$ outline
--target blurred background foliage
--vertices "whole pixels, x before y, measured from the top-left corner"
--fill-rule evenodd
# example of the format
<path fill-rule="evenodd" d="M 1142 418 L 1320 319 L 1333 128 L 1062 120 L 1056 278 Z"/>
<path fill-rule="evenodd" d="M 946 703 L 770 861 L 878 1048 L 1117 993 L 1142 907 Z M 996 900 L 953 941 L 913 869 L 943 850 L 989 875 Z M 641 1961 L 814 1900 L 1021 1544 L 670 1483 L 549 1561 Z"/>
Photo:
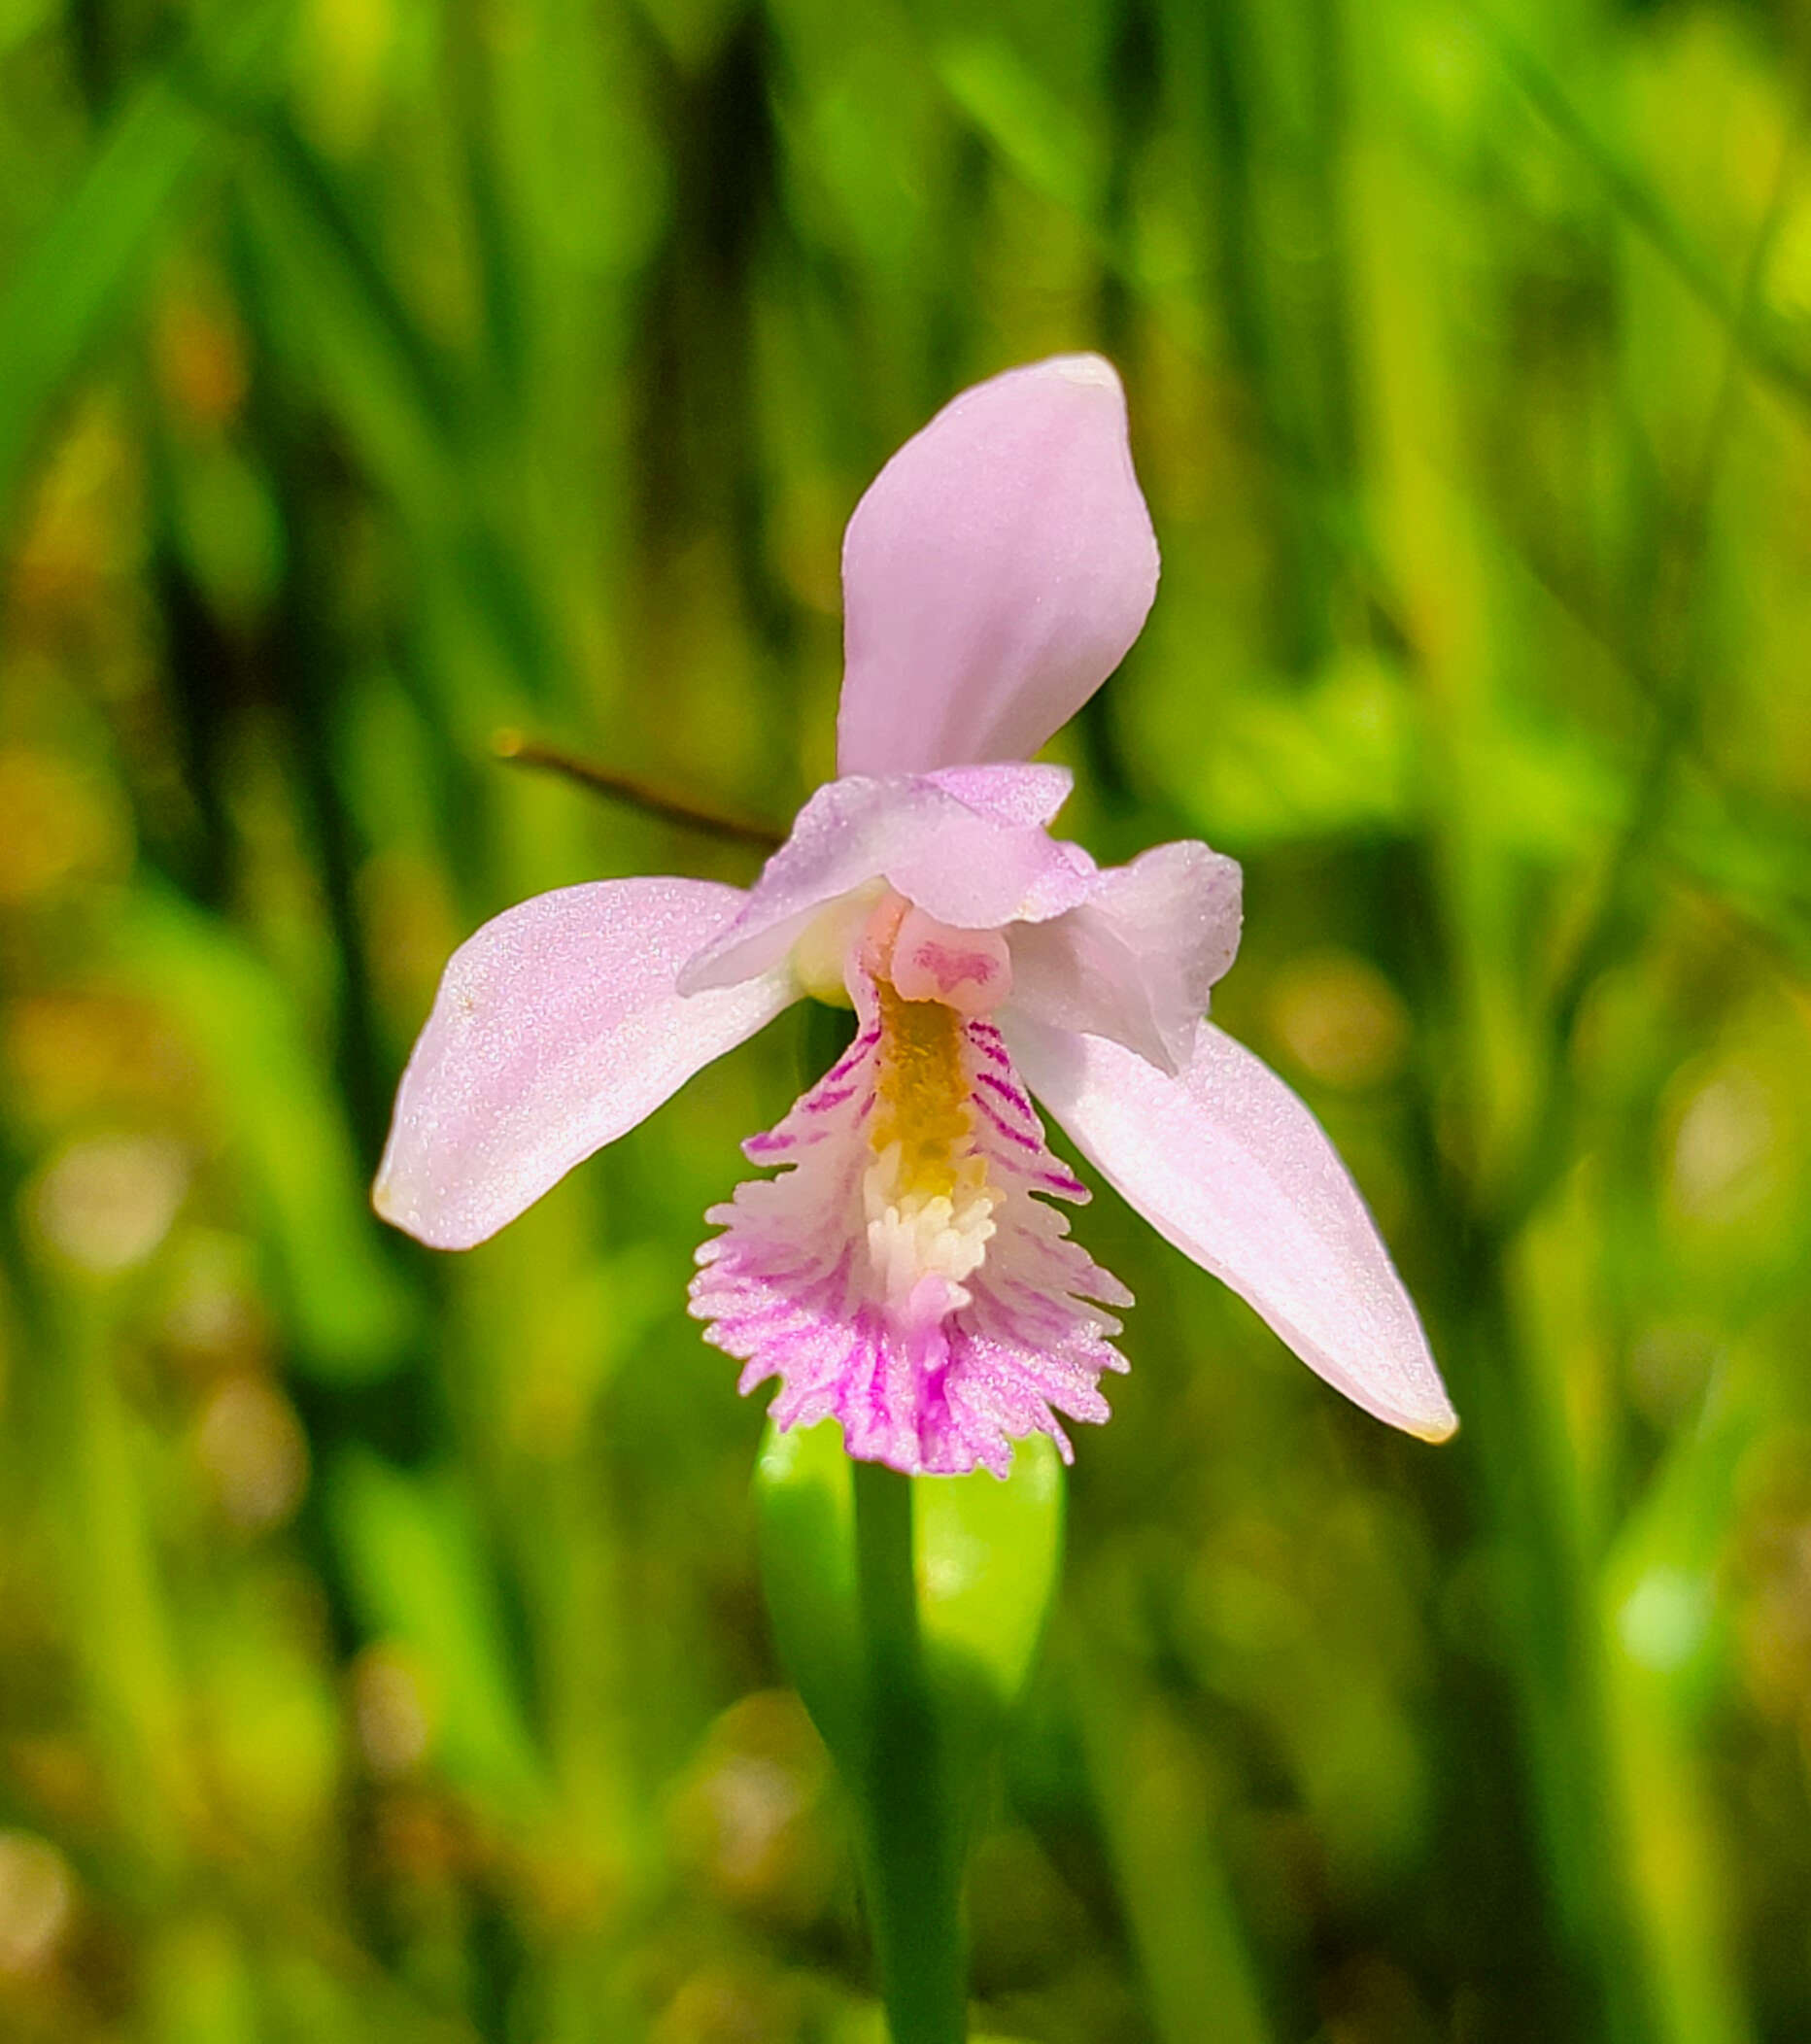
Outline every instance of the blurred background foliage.
<path fill-rule="evenodd" d="M 1359 1416 L 1103 1193 L 1078 1228 L 1139 1295 L 1112 1425 L 1079 1440 L 1064 1601 L 994 1801 L 972 1886 L 977 2026 L 1029 2040 L 1757 2044 L 1811 2034 L 1811 17 L 1782 0 L 1536 0 L 1500 18 L 1452 0 L 0 0 L 0 2036 L 36 2041 L 874 2039 L 846 1839 L 820 1745 L 776 1669 L 755 1582 L 748 1480 L 762 1417 L 681 1311 L 700 1217 L 801 1083 L 799 1018 L 726 1062 L 486 1248 L 437 1260 L 377 1227 L 364 1203 L 396 1074 L 449 949 L 484 917 L 541 887 L 651 869 L 748 879 L 752 857 L 495 758 L 511 728 L 693 801 L 780 823 L 832 766 L 840 524 L 882 458 L 963 382 L 1042 353 L 1096 344 L 1118 360 L 1167 566 L 1151 628 L 1062 749 L 1080 770 L 1069 824 L 1103 858 L 1197 833 L 1246 862 L 1248 936 L 1216 1011 L 1309 1097 L 1347 1154 L 1424 1311 L 1466 1429 L 1433 1452 Z"/>

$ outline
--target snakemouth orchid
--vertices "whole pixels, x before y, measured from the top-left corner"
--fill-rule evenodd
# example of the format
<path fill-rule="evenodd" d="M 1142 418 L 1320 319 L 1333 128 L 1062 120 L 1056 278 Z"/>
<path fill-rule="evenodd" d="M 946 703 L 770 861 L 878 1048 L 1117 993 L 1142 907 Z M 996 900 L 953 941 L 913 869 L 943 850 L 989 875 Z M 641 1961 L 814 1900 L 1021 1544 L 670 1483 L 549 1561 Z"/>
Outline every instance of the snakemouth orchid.
<path fill-rule="evenodd" d="M 845 658 L 836 779 L 814 793 L 750 890 L 672 876 L 596 881 L 529 900 L 482 928 L 454 955 L 402 1080 L 374 1199 L 382 1215 L 435 1247 L 466 1248 L 502 1227 L 578 1163 L 644 1119 L 688 1077 L 807 996 L 854 1007 L 854 1040 L 775 1127 L 743 1146 L 760 1175 L 712 1209 L 690 1298 L 709 1341 L 742 1363 L 741 1389 L 779 1380 L 770 1414 L 781 1427 L 838 1419 L 848 1452 L 912 1474 L 1007 1473 L 1014 1440 L 1042 1431 L 1071 1454 L 1061 1420 L 1102 1421 L 1127 1291 L 1072 1239 L 1063 1209 L 1088 1190 L 1049 1149 L 1034 1099 L 1067 1131 L 1083 1159 L 1169 1242 L 1241 1294 L 1313 1369 L 1375 1416 L 1432 1441 L 1457 1424 L 1414 1309 L 1350 1176 L 1310 1110 L 1259 1059 L 1204 1018 L 1212 987 L 1233 962 L 1242 924 L 1239 866 L 1198 842 L 1167 843 L 1111 869 L 1048 830 L 1073 784 L 1066 768 L 1029 761 L 1117 666 L 1143 626 L 1158 586 L 1158 549 L 1131 459 L 1121 381 L 1104 358 L 1080 354 L 1015 368 L 958 395 L 889 460 L 852 514 L 843 549 Z"/>

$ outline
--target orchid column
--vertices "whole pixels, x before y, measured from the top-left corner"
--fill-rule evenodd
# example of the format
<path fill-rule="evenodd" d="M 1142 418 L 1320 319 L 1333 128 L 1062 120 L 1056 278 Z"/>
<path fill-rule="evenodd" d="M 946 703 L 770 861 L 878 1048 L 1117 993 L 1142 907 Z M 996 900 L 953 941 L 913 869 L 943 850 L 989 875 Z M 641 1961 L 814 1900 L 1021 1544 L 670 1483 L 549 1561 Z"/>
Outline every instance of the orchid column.
<path fill-rule="evenodd" d="M 1130 458 L 1123 392 L 1108 362 L 1079 355 L 1010 371 L 961 394 L 894 457 L 856 508 L 845 541 L 846 666 L 838 727 L 838 778 L 811 797 L 751 891 L 682 879 L 609 880 L 567 888 L 506 912 L 457 952 L 404 1076 L 375 1199 L 389 1219 L 443 1248 L 474 1244 L 792 1002 L 810 996 L 853 1010 L 853 1040 L 774 1129 L 744 1145 L 764 1176 L 714 1209 L 690 1300 L 711 1342 L 742 1362 L 741 1389 L 777 1380 L 762 1469 L 764 1564 L 782 1651 L 854 1793 L 896 2044 L 928 2044 L 962 2033 L 956 1893 L 974 1778 L 1028 1663 L 1055 1571 L 1066 1420 L 1102 1422 L 1126 1290 L 1071 1239 L 1064 1211 L 1088 1190 L 1047 1147 L 1035 1094 L 1093 1166 L 1170 1242 L 1237 1289 L 1316 1372 L 1383 1420 L 1438 1440 L 1455 1423 L 1417 1317 L 1351 1181 L 1308 1109 L 1261 1062 L 1204 1019 L 1211 988 L 1235 957 L 1241 919 L 1239 868 L 1199 842 L 1164 845 L 1111 870 L 1049 833 L 1072 777 L 1027 761 L 1106 679 L 1140 631 L 1157 587 L 1157 548 Z"/>

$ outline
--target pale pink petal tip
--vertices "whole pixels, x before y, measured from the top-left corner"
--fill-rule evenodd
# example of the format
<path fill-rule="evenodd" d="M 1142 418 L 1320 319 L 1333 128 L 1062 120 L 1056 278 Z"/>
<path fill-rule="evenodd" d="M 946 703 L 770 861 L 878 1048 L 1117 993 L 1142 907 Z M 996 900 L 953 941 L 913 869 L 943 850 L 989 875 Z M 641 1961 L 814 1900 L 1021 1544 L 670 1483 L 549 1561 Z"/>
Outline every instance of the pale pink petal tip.
<path fill-rule="evenodd" d="M 1129 1294 L 1068 1237 L 1066 1219 L 1036 1194 L 1078 1202 L 1087 1192 L 1046 1148 L 1042 1130 L 993 1025 L 974 1020 L 963 1031 L 978 1141 L 992 1182 L 1004 1193 L 983 1265 L 966 1279 L 967 1302 L 951 1310 L 930 1293 L 943 1280 L 923 1278 L 908 1314 L 888 1310 L 869 1265 L 861 1185 L 872 1157 L 866 1131 L 873 1107 L 879 1030 L 871 1024 L 775 1129 L 744 1145 L 755 1163 L 782 1167 L 778 1177 L 746 1183 L 706 1216 L 725 1231 L 700 1248 L 690 1311 L 711 1324 L 705 1338 L 744 1363 L 740 1390 L 779 1378 L 770 1414 L 782 1428 L 837 1417 L 849 1453 L 912 1474 L 1008 1473 L 1014 1440 L 1046 1432 L 1068 1459 L 1070 1447 L 1058 1415 L 1095 1423 L 1109 1417 L 1098 1378 L 1126 1366 L 1111 1343 L 1119 1323 L 1103 1308 L 1130 1304 Z"/>
<path fill-rule="evenodd" d="M 1411 1301 L 1350 1175 L 1309 1108 L 1262 1061 L 1212 1025 L 1203 1022 L 1191 1060 L 1178 1076 L 1167 1076 L 1132 1051 L 1097 1036 L 1073 1036 L 1022 1017 L 1013 1028 L 1013 1050 L 1034 1090 L 1098 1170 L 1161 1235 L 1243 1296 L 1304 1361 L 1369 1414 L 1429 1442 L 1449 1439 L 1458 1424 Z"/>
<path fill-rule="evenodd" d="M 1017 368 L 960 393 L 891 459 L 854 510 L 844 542 L 845 672 L 838 723 L 839 773 L 913 772 L 965 763 L 1027 758 L 1067 722 L 1119 663 L 1140 631 L 1154 596 L 1159 567 L 1155 534 L 1131 462 L 1124 393 L 1112 365 L 1098 356 L 1077 354 Z"/>
<path fill-rule="evenodd" d="M 742 895 L 717 883 L 672 878 L 639 878 L 569 887 L 524 903 L 487 924 L 454 954 L 403 1077 L 372 1202 L 382 1216 L 435 1248 L 469 1248 L 511 1220 L 583 1159 L 643 1119 L 696 1071 L 748 1038 L 798 995 L 789 973 L 773 972 L 688 999 L 674 990 L 678 968 L 737 911 Z"/>

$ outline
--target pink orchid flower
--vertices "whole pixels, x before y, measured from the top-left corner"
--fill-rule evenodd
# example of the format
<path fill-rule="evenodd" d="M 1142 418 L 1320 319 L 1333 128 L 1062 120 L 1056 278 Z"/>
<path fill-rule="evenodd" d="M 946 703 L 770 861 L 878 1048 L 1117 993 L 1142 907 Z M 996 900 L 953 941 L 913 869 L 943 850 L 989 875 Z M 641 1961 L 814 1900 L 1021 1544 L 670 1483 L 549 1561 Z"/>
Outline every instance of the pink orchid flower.
<path fill-rule="evenodd" d="M 771 1413 L 782 1427 L 837 1418 L 848 1452 L 911 1473 L 1007 1472 L 1013 1440 L 1042 1430 L 1070 1454 L 1058 1415 L 1099 1422 L 1126 1290 L 1078 1247 L 1051 1201 L 1083 1202 L 1088 1192 L 1047 1147 L 1034 1094 L 1096 1170 L 1172 1243 L 1239 1292 L 1309 1365 L 1372 1414 L 1433 1441 L 1456 1424 L 1416 1313 L 1355 1188 L 1310 1110 L 1263 1063 L 1202 1017 L 1241 932 L 1240 868 L 1199 842 L 1168 844 L 1110 870 L 1047 830 L 1073 784 L 1064 767 L 1025 763 L 1114 669 L 1144 624 L 1158 582 L 1158 550 L 1130 458 L 1123 392 L 1111 364 L 1085 354 L 1019 367 L 960 394 L 893 458 L 857 506 L 844 540 L 845 648 L 837 780 L 814 793 L 751 890 L 667 876 L 577 884 L 525 903 L 484 927 L 454 955 L 403 1078 L 374 1198 L 381 1214 L 429 1244 L 456 1249 L 484 1241 L 592 1153 L 643 1120 L 684 1081 L 806 994 L 854 1005 L 852 1045 L 775 1128 L 744 1145 L 754 1164 L 778 1168 L 707 1214 L 722 1231 L 700 1250 L 690 1306 L 717 1346 L 743 1362 L 740 1389 L 780 1379 Z"/>

